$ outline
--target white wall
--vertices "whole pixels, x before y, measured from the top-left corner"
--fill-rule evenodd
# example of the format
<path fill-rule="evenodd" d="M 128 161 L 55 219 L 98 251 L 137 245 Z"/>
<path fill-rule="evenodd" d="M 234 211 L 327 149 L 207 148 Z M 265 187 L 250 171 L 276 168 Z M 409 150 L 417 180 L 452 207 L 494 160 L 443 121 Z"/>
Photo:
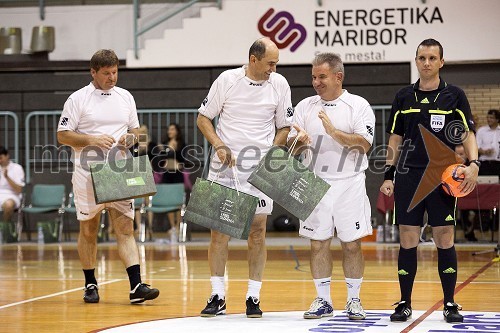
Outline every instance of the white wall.
<path fill-rule="evenodd" d="M 307 37 L 296 50 L 291 51 L 291 44 L 281 50 L 280 64 L 307 64 L 317 51 L 333 51 L 341 54 L 346 62 L 400 62 L 413 61 L 416 45 L 425 38 L 434 37 L 444 45 L 446 61 L 457 61 L 500 60 L 500 21 L 498 17 L 500 10 L 500 0 L 427 0 L 425 4 L 420 0 L 322 0 L 323 6 L 319 7 L 316 0 L 223 0 L 223 11 L 210 7 L 202 10 L 202 17 L 182 21 L 183 29 L 164 29 L 181 27 L 181 16 L 191 16 L 193 12 L 185 13 L 145 34 L 147 41 L 142 43 L 141 57 L 138 61 L 133 58 L 132 5 L 46 7 L 46 20 L 40 22 L 38 8 L 2 8 L 0 15 L 0 24 L 4 26 L 19 26 L 23 28 L 24 49 L 29 48 L 32 27 L 40 24 L 56 26 L 56 50 L 50 54 L 50 60 L 88 60 L 98 48 L 113 48 L 121 59 L 127 58 L 127 67 L 166 67 L 232 65 L 245 63 L 248 48 L 252 41 L 261 36 L 257 23 L 271 7 L 277 12 L 287 12 L 307 31 Z M 387 45 L 379 41 L 372 45 L 348 43 L 346 39 L 347 29 L 359 34 L 371 30 L 380 33 L 383 29 L 404 34 L 404 39 L 393 39 Z M 383 15 L 386 22 L 374 24 L 368 20 L 355 23 L 355 11 L 364 11 L 368 12 L 389 10 L 389 16 Z M 322 11 L 342 14 L 347 18 L 339 24 L 327 19 L 328 14 L 321 14 Z M 144 16 L 154 12 L 166 5 L 142 5 Z M 319 43 L 315 35 L 325 36 L 328 31 L 330 38 L 330 45 Z M 342 38 L 344 43 L 332 43 L 333 37 L 337 32 Z M 404 10 L 404 23 L 400 14 Z M 424 12 L 419 18 L 417 11 Z"/>
<path fill-rule="evenodd" d="M 0 26 L 9 27 L 22 27 L 23 50 L 29 50 L 30 46 L 32 26 L 40 25 L 55 26 L 56 48 L 49 56 L 50 60 L 88 60 L 96 50 L 103 48 L 114 49 L 120 59 L 125 59 L 127 49 L 133 48 L 133 5 L 100 5 L 88 6 L 70 6 L 46 7 L 45 20 L 40 19 L 38 7 L 0 8 Z M 163 35 L 163 30 L 167 28 L 180 28 L 182 24 L 182 17 L 197 15 L 200 8 L 208 4 L 198 4 L 146 33 L 140 37 L 140 42 L 147 38 L 157 38 Z M 140 7 L 142 12 L 141 21 L 148 17 L 153 18 L 177 7 L 175 4 L 145 4 Z"/>

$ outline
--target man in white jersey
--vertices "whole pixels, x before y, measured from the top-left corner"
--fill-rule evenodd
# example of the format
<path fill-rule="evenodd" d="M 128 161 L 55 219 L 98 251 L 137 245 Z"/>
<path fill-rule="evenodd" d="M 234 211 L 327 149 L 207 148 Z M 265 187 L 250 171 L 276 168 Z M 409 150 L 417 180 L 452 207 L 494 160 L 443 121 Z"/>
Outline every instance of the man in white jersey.
<path fill-rule="evenodd" d="M 272 200 L 246 181 L 260 160 L 273 145 L 284 145 L 291 125 L 292 110 L 290 88 L 285 78 L 276 72 L 276 66 L 279 60 L 279 49 L 269 38 L 261 38 L 254 42 L 249 51 L 249 63 L 239 68 L 225 71 L 214 81 L 206 98 L 199 109 L 198 126 L 215 150 L 211 163 L 208 179 L 215 180 L 224 185 L 234 188 L 236 182 L 234 177 L 238 177 L 241 191 L 259 197 L 259 204 L 248 236 L 248 252 L 249 274 L 248 289 L 246 297 L 246 315 L 250 318 L 259 318 L 263 315 L 260 306 L 260 293 L 263 272 L 266 260 L 265 238 L 267 215 L 271 214 L 273 205 Z M 212 292 L 206 306 L 201 313 L 201 317 L 210 317 L 226 313 L 224 274 L 227 260 L 229 236 L 212 230 L 209 251 L 209 262 L 211 273 Z M 212 118 L 220 116 L 216 130 L 212 123 Z"/>
<path fill-rule="evenodd" d="M 342 87 L 344 76 L 344 67 L 339 55 L 331 53 L 317 54 L 312 63 L 312 84 L 318 95 L 304 99 L 295 107 L 294 125 L 289 135 L 288 146 L 297 138 L 297 151 L 305 154 L 304 163 L 332 186 L 307 220 L 300 222 L 300 235 L 311 239 L 311 270 L 318 295 L 308 311 L 304 313 L 304 318 L 311 319 L 334 315 L 330 290 L 332 267 L 331 242 L 335 230 L 340 240 L 343 254 L 343 268 L 348 291 L 346 308 L 349 319 L 357 320 L 364 319 L 366 315 L 362 307 L 359 295 L 364 268 L 364 260 L 361 248 L 361 238 L 372 233 L 370 218 L 370 204 L 366 194 L 364 170 L 368 167 L 367 153 L 373 141 L 375 118 L 372 108 L 364 98 L 350 93 Z"/>
<path fill-rule="evenodd" d="M 477 131 L 476 137 L 479 155 L 479 160 L 481 163 L 481 167 L 479 171 L 479 175 L 500 175 L 500 111 L 496 109 L 490 109 L 487 113 L 487 125 L 480 127 Z"/>
<path fill-rule="evenodd" d="M 25 175 L 22 166 L 11 161 L 8 151 L 4 146 L 0 146 L 0 209 L 3 213 L 3 222 L 10 222 L 15 209 L 19 208 L 22 196 L 22 192 L 25 185 L 24 179 Z"/>
<path fill-rule="evenodd" d="M 158 289 L 151 288 L 141 280 L 138 249 L 133 235 L 134 200 L 126 200 L 96 205 L 88 162 L 107 156 L 108 160 L 125 158 L 124 151 L 135 143 L 138 136 L 139 123 L 134 99 L 128 91 L 115 86 L 117 81 L 119 60 L 113 50 L 98 50 L 91 59 L 90 65 L 93 82 L 70 95 L 64 106 L 58 128 L 58 142 L 72 147 L 74 169 L 72 181 L 77 218 L 80 222 L 80 231 L 78 241 L 78 250 L 85 277 L 85 288 L 83 300 L 87 303 L 99 303 L 99 298 L 97 281 L 95 277 L 97 242 L 100 214 L 103 209 L 108 209 L 117 240 L 118 252 L 128 274 L 130 283 L 129 301 L 134 304 L 154 299 L 159 295 Z"/>

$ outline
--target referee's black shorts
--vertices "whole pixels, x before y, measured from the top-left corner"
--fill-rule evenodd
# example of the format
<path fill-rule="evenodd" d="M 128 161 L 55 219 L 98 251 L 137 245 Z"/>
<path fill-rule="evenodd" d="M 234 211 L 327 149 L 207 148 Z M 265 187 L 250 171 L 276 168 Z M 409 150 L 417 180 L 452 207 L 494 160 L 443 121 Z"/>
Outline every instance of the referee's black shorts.
<path fill-rule="evenodd" d="M 394 185 L 395 186 L 394 193 L 395 206 L 394 208 L 395 224 L 402 225 L 419 226 L 423 226 L 423 222 L 424 212 L 427 211 L 428 217 L 428 224 L 433 227 L 438 226 L 455 225 L 456 198 L 445 193 L 440 185 L 410 211 L 408 209 L 419 184 L 425 169 L 409 168 L 409 172 L 404 174 L 396 173 Z"/>

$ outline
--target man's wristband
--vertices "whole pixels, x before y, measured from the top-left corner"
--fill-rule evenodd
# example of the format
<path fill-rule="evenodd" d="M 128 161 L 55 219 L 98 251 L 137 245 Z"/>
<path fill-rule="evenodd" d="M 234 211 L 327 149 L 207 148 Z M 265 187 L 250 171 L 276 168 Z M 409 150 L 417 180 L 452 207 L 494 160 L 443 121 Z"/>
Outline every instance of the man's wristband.
<path fill-rule="evenodd" d="M 477 160 L 473 160 L 469 161 L 469 164 L 468 165 L 472 164 L 476 164 L 478 167 L 479 169 L 481 165 L 481 162 L 480 161 L 476 159 Z"/>
<path fill-rule="evenodd" d="M 389 180 L 393 181 L 395 176 L 396 166 L 392 165 L 385 165 L 384 174 L 384 180 Z"/>

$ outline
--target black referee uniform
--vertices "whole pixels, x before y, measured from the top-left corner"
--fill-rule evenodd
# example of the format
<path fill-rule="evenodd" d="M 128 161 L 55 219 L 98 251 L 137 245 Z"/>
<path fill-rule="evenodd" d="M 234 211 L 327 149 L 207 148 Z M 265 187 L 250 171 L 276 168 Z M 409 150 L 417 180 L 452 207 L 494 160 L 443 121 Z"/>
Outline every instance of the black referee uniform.
<path fill-rule="evenodd" d="M 418 125 L 422 125 L 450 148 L 454 149 L 455 145 L 462 142 L 462 134 L 467 131 L 474 131 L 470 107 L 464 92 L 460 88 L 448 84 L 440 78 L 440 83 L 437 89 L 432 91 L 423 91 L 419 90 L 420 79 L 414 84 L 400 90 L 394 100 L 387 129 L 387 133 L 399 135 L 403 138 L 403 145 L 399 158 L 394 183 L 394 193 L 395 207 L 394 211 L 395 221 L 398 225 L 422 226 L 425 210 L 428 215 L 428 223 L 433 227 L 455 225 L 455 215 L 456 199 L 445 193 L 440 185 L 410 211 L 408 209 L 429 161 L 424 142 Z M 398 276 L 401 294 L 401 300 L 390 321 L 406 321 L 411 314 L 411 297 L 413 285 L 417 270 L 417 247 L 407 248 L 400 247 L 398 258 Z M 437 247 L 438 257 L 438 269 L 444 296 L 445 312 L 454 309 L 455 314 L 446 320 L 464 321 L 457 318 L 459 306 L 454 303 L 454 289 L 456 284 L 458 267 L 455 247 L 445 249 Z"/>
<path fill-rule="evenodd" d="M 453 150 L 456 144 L 461 143 L 461 135 L 466 131 L 474 130 L 471 115 L 470 106 L 463 90 L 440 79 L 439 89 L 432 91 L 422 91 L 418 89 L 420 79 L 416 83 L 400 90 L 395 97 L 386 131 L 390 134 L 396 134 L 403 137 L 403 145 L 397 167 L 394 185 L 395 205 L 395 223 L 403 225 L 422 226 L 424 213 L 427 209 L 429 225 L 436 226 L 451 225 L 455 224 L 455 198 L 445 193 L 440 185 L 421 202 L 408 212 L 409 207 L 429 160 L 418 125 L 422 125 Z"/>

